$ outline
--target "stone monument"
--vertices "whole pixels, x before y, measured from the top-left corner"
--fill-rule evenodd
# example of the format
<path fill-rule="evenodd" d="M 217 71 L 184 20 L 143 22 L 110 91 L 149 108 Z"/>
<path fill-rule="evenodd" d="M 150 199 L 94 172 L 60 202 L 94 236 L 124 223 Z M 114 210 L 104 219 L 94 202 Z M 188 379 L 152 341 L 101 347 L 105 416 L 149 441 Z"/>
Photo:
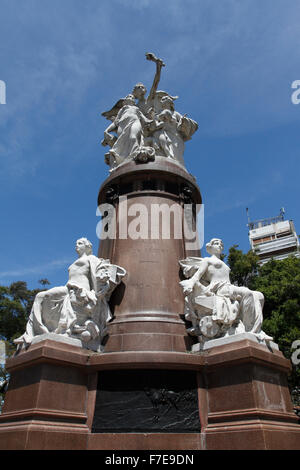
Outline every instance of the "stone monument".
<path fill-rule="evenodd" d="M 207 244 L 208 257 L 201 257 L 196 227 L 197 213 L 202 201 L 196 179 L 185 169 L 184 156 L 185 142 L 191 139 L 198 127 L 196 121 L 174 110 L 178 97 L 157 89 L 164 63 L 152 53 L 146 53 L 146 59 L 155 63 L 156 71 L 149 95 L 143 83 L 138 83 L 133 90 L 102 115 L 110 121 L 101 144 L 108 148 L 105 158 L 110 174 L 99 189 L 98 206 L 103 219 L 98 256 L 93 256 L 91 244 L 85 237 L 76 242 L 77 260 L 70 266 L 68 283 L 36 295 L 25 333 L 16 340 L 18 351 L 7 363 L 10 381 L 0 422 L 0 449 L 198 450 L 229 449 L 298 449 L 300 441 L 300 428 L 292 407 L 287 381 L 290 365 L 271 338 L 261 330 L 264 298 L 261 293 L 231 284 L 228 266 L 220 259 L 224 244 L 216 237 Z"/>

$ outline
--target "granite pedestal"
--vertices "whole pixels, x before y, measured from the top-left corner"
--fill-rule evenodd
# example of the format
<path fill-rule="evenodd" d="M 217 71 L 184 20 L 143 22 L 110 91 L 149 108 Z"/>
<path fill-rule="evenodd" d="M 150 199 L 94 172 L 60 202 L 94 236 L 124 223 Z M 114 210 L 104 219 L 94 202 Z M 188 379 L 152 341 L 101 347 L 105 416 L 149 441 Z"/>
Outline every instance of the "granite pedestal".
<path fill-rule="evenodd" d="M 278 350 L 273 351 L 248 339 L 244 339 L 197 353 L 138 351 L 132 351 L 98 354 L 64 343 L 48 340 L 32 345 L 29 350 L 9 360 L 7 365 L 11 379 L 0 421 L 0 449 L 36 449 L 171 450 L 254 449 L 299 449 L 300 437 L 300 426 L 293 410 L 286 378 L 291 366 Z M 120 392 L 125 398 L 120 406 Z"/>

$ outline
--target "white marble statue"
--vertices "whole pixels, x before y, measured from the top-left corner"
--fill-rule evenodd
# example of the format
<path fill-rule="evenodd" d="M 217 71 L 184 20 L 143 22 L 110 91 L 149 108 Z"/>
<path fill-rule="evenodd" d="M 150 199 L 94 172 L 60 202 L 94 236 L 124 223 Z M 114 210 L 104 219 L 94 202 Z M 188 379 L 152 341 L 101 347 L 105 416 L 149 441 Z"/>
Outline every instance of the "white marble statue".
<path fill-rule="evenodd" d="M 156 155 L 163 156 L 174 160 L 178 163 L 184 166 L 184 161 L 183 157 L 185 145 L 184 142 L 190 139 L 193 133 L 197 130 L 198 126 L 196 122 L 184 116 L 183 116 L 174 109 L 174 98 L 167 94 L 164 94 L 160 101 L 161 103 L 161 110 L 157 117 L 158 122 L 157 124 L 157 128 L 153 133 L 153 146 L 156 150 Z M 161 126 L 160 123 L 164 123 Z"/>
<path fill-rule="evenodd" d="M 152 61 L 156 64 L 156 71 L 151 89 L 147 98 L 146 96 L 147 90 L 143 83 L 137 83 L 133 89 L 132 93 L 138 101 L 137 103 L 142 112 L 146 115 L 152 112 L 150 111 L 155 108 L 155 101 L 157 90 L 158 85 L 160 80 L 161 72 L 162 67 L 165 65 L 162 60 L 158 58 L 152 53 L 146 53 L 146 59 Z"/>
<path fill-rule="evenodd" d="M 123 268 L 110 264 L 109 260 L 101 259 L 92 254 L 92 245 L 85 237 L 76 241 L 76 251 L 79 257 L 69 268 L 69 280 L 65 286 L 51 288 L 36 295 L 24 334 L 14 341 L 20 348 L 29 346 L 35 336 L 54 333 L 66 337 L 80 339 L 83 346 L 94 350 L 101 351 L 101 342 L 107 334 L 107 324 L 112 318 L 108 303 L 111 293 L 121 281 L 126 272 Z"/>
<path fill-rule="evenodd" d="M 166 92 L 157 90 L 162 68 L 165 64 L 152 53 L 147 53 L 145 58 L 156 63 L 156 72 L 149 95 L 146 97 L 147 91 L 145 86 L 141 83 L 136 84 L 131 94 L 120 100 L 108 111 L 101 114 L 112 122 L 105 131 L 102 145 L 112 147 L 105 155 L 105 161 L 110 167 L 110 172 L 130 160 L 138 162 L 146 162 L 155 160 L 155 156 L 169 158 L 185 168 L 183 159 L 184 147 L 184 142 L 190 139 L 198 127 L 197 123 L 191 119 L 183 116 L 174 109 L 174 100 L 178 98 L 170 95 Z"/>
<path fill-rule="evenodd" d="M 133 94 L 129 94 L 123 101 L 123 105 L 118 112 L 116 117 L 108 128 L 104 132 L 104 139 L 103 144 L 112 146 L 107 155 L 110 167 L 114 169 L 129 159 L 136 159 L 141 152 L 148 152 L 150 156 L 154 156 L 154 150 L 151 148 L 146 148 L 144 142 L 143 128 L 152 122 L 151 120 L 147 119 L 136 104 Z M 114 131 L 118 134 L 116 138 L 110 133 Z"/>
<path fill-rule="evenodd" d="M 262 311 L 264 302 L 264 297 L 262 293 L 231 284 L 229 275 L 230 269 L 221 259 L 223 248 L 223 241 L 215 237 L 206 246 L 206 250 L 212 256 L 203 258 L 190 257 L 180 261 L 184 276 L 188 278 L 180 282 L 185 296 L 185 318 L 192 323 L 192 327 L 187 331 L 198 338 L 200 345 L 204 345 L 209 340 L 241 333 L 253 333 L 261 343 L 273 340 L 261 330 L 263 315 Z"/>

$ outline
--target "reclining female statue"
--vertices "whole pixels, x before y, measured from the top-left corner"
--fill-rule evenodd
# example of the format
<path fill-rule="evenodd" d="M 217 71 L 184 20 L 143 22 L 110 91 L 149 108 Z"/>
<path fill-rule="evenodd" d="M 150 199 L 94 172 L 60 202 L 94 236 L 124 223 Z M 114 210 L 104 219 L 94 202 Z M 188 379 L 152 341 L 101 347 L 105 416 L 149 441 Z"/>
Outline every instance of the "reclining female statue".
<path fill-rule="evenodd" d="M 199 337 L 199 341 L 203 343 L 209 339 L 246 332 L 253 333 L 261 341 L 269 341 L 273 338 L 266 335 L 261 329 L 263 318 L 262 310 L 265 298 L 261 292 L 253 291 L 246 287 L 237 286 L 232 284 L 229 277 L 230 269 L 221 259 L 223 248 L 223 241 L 215 237 L 206 246 L 207 252 L 212 256 L 204 258 L 188 258 L 180 262 L 184 275 L 187 279 L 180 282 L 185 296 L 185 311 L 186 319 L 192 322 L 192 327 L 188 332 Z"/>
<path fill-rule="evenodd" d="M 25 333 L 14 341 L 20 348 L 30 345 L 34 337 L 47 333 L 53 333 L 69 337 L 80 338 L 84 345 L 93 349 L 101 350 L 101 342 L 107 333 L 107 324 L 112 318 L 108 303 L 111 294 L 114 289 L 121 281 L 126 272 L 123 268 L 110 264 L 109 260 L 100 259 L 92 254 L 92 244 L 85 238 L 80 238 L 76 243 L 78 258 L 69 268 L 69 280 L 65 286 L 51 288 L 36 295 L 26 327 Z"/>

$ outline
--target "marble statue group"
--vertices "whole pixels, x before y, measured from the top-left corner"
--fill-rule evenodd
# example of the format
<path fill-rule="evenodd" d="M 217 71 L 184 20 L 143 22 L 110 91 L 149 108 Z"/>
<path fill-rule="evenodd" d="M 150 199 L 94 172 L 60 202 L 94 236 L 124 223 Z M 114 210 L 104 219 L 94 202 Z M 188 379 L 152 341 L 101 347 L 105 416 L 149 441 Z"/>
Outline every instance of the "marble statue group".
<path fill-rule="evenodd" d="M 152 161 L 157 157 L 164 157 L 170 159 L 184 167 L 183 153 L 185 141 L 190 139 L 198 127 L 196 122 L 175 110 L 174 101 L 179 97 L 171 96 L 167 92 L 157 90 L 161 74 L 161 69 L 165 64 L 152 53 L 146 53 L 146 59 L 156 63 L 156 74 L 149 94 L 146 98 L 147 90 L 142 83 L 136 84 L 131 94 L 118 101 L 111 110 L 101 114 L 112 122 L 104 132 L 103 146 L 109 146 L 110 150 L 106 153 L 105 160 L 110 167 L 111 171 L 131 160 L 138 162 L 145 162 Z"/>

